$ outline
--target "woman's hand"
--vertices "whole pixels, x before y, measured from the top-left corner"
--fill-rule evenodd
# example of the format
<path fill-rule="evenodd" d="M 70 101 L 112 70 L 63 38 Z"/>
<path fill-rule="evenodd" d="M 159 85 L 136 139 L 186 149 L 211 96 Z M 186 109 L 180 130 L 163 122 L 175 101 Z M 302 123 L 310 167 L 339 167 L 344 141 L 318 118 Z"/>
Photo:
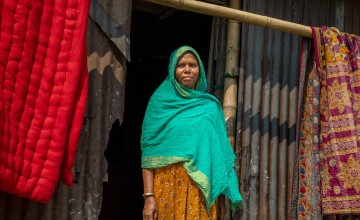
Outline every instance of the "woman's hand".
<path fill-rule="evenodd" d="M 157 207 L 154 195 L 154 169 L 150 169 L 144 168 L 142 169 L 144 188 L 144 192 L 143 197 L 144 195 L 144 200 L 143 219 L 146 220 L 153 220 L 157 219 L 158 213 L 158 207 Z"/>
<path fill-rule="evenodd" d="M 143 220 L 156 220 L 158 217 L 158 208 L 156 204 L 155 198 L 154 196 L 150 196 L 150 197 L 145 198 L 145 200 L 143 212 Z"/>

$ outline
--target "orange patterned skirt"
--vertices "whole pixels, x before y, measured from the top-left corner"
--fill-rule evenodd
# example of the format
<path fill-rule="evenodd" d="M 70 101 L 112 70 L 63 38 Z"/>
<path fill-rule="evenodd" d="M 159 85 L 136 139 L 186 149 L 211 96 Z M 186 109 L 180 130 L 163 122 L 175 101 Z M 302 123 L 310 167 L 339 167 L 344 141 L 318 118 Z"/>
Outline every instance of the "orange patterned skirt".
<path fill-rule="evenodd" d="M 154 188 L 155 198 L 159 209 L 158 218 L 160 220 L 194 220 L 216 220 L 216 208 L 217 202 L 211 207 L 209 216 L 206 211 L 205 200 L 203 194 L 196 184 L 191 179 L 182 165 L 182 163 L 177 163 L 164 167 L 155 169 Z"/>

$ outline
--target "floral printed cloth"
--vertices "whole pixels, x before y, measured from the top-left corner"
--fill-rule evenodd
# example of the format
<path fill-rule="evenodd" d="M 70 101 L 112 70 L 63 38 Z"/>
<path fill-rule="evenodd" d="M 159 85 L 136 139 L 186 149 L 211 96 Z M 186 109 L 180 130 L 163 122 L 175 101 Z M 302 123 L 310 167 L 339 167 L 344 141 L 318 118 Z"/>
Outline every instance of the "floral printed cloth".
<path fill-rule="evenodd" d="M 320 133 L 320 115 L 319 110 L 320 86 L 319 77 L 316 70 L 315 57 L 313 42 L 309 39 L 304 38 L 302 42 L 302 48 L 300 64 L 299 90 L 298 97 L 297 120 L 297 128 L 295 157 L 292 196 L 291 219 L 301 219 L 318 220 L 322 219 L 321 207 L 320 184 L 319 157 Z"/>
<path fill-rule="evenodd" d="M 312 27 L 314 48 L 311 48 L 310 41 L 305 40 L 301 58 L 301 68 L 299 82 L 297 125 L 297 143 L 295 151 L 295 159 L 292 194 L 291 219 L 322 219 L 328 215 L 334 215 L 341 216 L 341 214 L 351 215 L 360 213 L 360 158 L 359 154 L 360 146 L 360 56 L 359 49 L 360 37 L 352 34 L 344 33 L 333 27 Z"/>
<path fill-rule="evenodd" d="M 316 63 L 320 84 L 320 151 L 319 149 L 320 161 L 322 211 L 324 215 L 329 214 L 351 214 L 360 213 L 360 157 L 359 153 L 360 147 L 360 73 L 359 69 L 360 63 L 360 37 L 355 35 L 341 32 L 335 28 L 331 27 L 324 27 L 318 28 L 312 27 L 316 56 Z"/>
<path fill-rule="evenodd" d="M 159 209 L 158 220 L 169 220 L 167 219 L 181 220 L 187 219 L 188 220 L 216 220 L 216 208 L 217 200 L 215 203 L 210 209 L 209 216 L 206 211 L 205 200 L 203 195 L 196 184 L 191 179 L 182 165 L 182 163 L 176 163 L 164 167 L 155 169 L 154 187 L 155 197 Z"/>

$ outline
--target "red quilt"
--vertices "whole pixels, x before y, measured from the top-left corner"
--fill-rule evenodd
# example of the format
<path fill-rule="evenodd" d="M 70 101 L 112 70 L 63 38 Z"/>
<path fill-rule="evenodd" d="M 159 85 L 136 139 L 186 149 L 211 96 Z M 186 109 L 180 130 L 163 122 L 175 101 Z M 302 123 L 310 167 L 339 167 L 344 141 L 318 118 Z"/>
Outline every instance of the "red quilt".
<path fill-rule="evenodd" d="M 86 33 L 89 5 L 89 0 L 0 0 L 0 187 L 2 191 L 43 203 L 49 202 L 60 177 L 70 187 L 73 181 L 72 168 L 82 125 L 86 105 L 88 82 L 86 44 Z"/>

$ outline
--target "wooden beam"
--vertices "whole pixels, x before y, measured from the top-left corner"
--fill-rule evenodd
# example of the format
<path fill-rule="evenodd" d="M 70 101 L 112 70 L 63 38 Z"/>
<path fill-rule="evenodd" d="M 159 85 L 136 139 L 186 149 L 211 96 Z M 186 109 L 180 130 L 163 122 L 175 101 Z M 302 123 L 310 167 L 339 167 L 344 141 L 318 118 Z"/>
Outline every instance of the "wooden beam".
<path fill-rule="evenodd" d="M 166 6 L 175 8 L 180 10 L 184 10 L 193 12 L 217 17 L 221 17 L 237 21 L 267 28 L 286 32 L 310 38 L 312 38 L 312 32 L 310 27 L 301 24 L 295 23 L 260 15 L 255 14 L 223 6 L 192 0 L 144 0 L 146 1 Z"/>

